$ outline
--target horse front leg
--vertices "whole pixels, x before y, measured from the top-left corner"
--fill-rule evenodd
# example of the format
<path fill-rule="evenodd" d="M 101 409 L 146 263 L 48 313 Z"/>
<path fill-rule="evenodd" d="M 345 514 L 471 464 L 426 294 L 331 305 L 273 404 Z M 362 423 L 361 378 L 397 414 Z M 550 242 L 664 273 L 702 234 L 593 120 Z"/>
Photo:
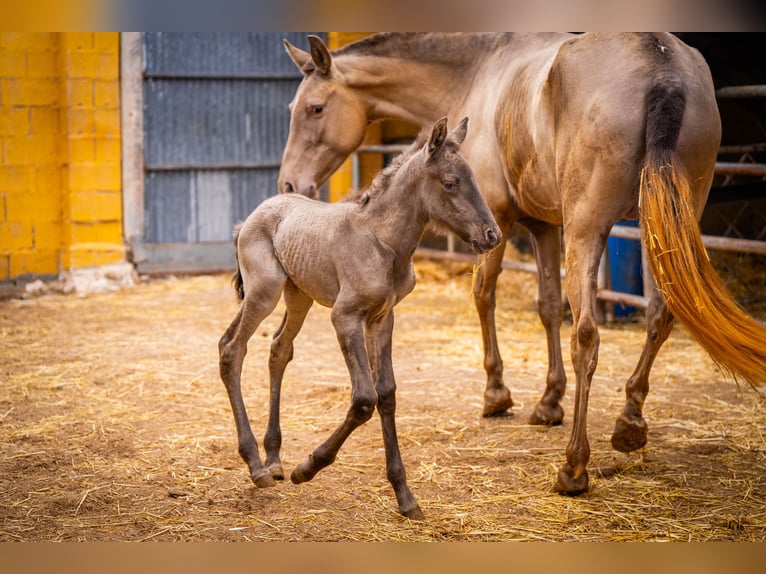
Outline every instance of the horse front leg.
<path fill-rule="evenodd" d="M 271 346 L 269 361 L 270 392 L 269 399 L 269 416 L 267 428 L 264 439 L 264 446 L 266 453 L 265 464 L 274 479 L 281 480 L 285 477 L 279 454 L 282 442 L 280 423 L 280 401 L 282 381 L 286 367 L 293 357 L 293 342 L 301 328 L 308 312 L 314 301 L 298 289 L 292 282 L 288 280 L 284 290 L 284 298 L 286 309 L 282 323 L 274 335 Z"/>
<path fill-rule="evenodd" d="M 529 424 L 542 425 L 557 425 L 563 421 L 563 410 L 560 404 L 565 392 L 566 380 L 561 349 L 560 330 L 562 319 L 561 277 L 560 273 L 561 259 L 561 232 L 559 226 L 540 223 L 530 229 L 538 267 L 538 313 L 546 333 L 548 356 L 548 369 L 545 392 L 530 417 Z"/>
<path fill-rule="evenodd" d="M 343 312 L 337 303 L 332 312 L 332 319 L 350 376 L 352 389 L 350 407 L 342 424 L 331 434 L 329 438 L 312 452 L 306 460 L 298 465 L 291 474 L 291 481 L 296 484 L 311 480 L 317 472 L 333 462 L 340 448 L 353 430 L 370 419 L 375 409 L 377 399 L 366 349 L 364 329 L 365 318 L 361 312 Z"/>
<path fill-rule="evenodd" d="M 645 446 L 647 439 L 647 425 L 642 415 L 643 404 L 649 391 L 649 373 L 659 350 L 668 337 L 672 329 L 674 319 L 659 291 L 653 289 L 646 315 L 646 340 L 638 363 L 635 370 L 626 384 L 626 401 L 622 414 L 617 418 L 611 441 L 613 448 L 622 452 L 631 452 Z"/>
<path fill-rule="evenodd" d="M 474 289 L 474 298 L 481 327 L 484 355 L 484 366 L 487 378 L 482 416 L 486 417 L 502 415 L 513 406 L 510 390 L 505 385 L 503 379 L 503 364 L 499 350 L 495 320 L 496 292 L 497 281 L 502 268 L 502 262 L 506 244 L 507 230 L 503 232 L 503 239 L 498 247 L 488 255 L 483 265 L 479 268 Z"/>
<path fill-rule="evenodd" d="M 413 519 L 424 519 L 423 512 L 411 492 L 406 481 L 406 474 L 399 447 L 395 419 L 396 399 L 395 394 L 396 386 L 391 356 L 394 315 L 392 311 L 383 318 L 367 326 L 368 351 L 375 380 L 375 386 L 378 397 L 377 408 L 381 421 L 385 452 L 387 477 L 395 492 L 400 513 L 404 516 Z"/>

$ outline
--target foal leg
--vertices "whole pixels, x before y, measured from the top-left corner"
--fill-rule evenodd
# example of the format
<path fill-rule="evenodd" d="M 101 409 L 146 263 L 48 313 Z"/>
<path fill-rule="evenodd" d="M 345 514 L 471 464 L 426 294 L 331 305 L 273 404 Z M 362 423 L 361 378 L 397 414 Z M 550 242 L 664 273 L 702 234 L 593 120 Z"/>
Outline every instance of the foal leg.
<path fill-rule="evenodd" d="M 372 375 L 366 350 L 364 327 L 366 319 L 360 311 L 345 311 L 337 301 L 331 316 L 350 375 L 352 389 L 350 407 L 342 424 L 332 433 L 328 439 L 313 451 L 306 460 L 298 465 L 291 474 L 291 481 L 296 484 L 311 480 L 317 472 L 333 462 L 340 448 L 352 431 L 372 417 L 377 401 L 377 396 L 374 388 Z"/>
<path fill-rule="evenodd" d="M 307 314 L 313 303 L 312 299 L 299 290 L 292 281 L 288 280 L 284 289 L 284 298 L 286 310 L 283 320 L 272 341 L 269 362 L 270 387 L 269 416 L 267 429 L 264 439 L 264 445 L 266 453 L 265 464 L 274 479 L 281 480 L 285 477 L 279 456 L 282 440 L 279 418 L 280 414 L 280 402 L 281 386 L 286 366 L 293 359 L 293 341 L 300 330 Z"/>
<path fill-rule="evenodd" d="M 649 389 L 649 373 L 659 349 L 668 337 L 672 329 L 674 319 L 659 291 L 654 288 L 646 314 L 646 341 L 636 368 L 626 385 L 626 402 L 622 413 L 617 419 L 611 441 L 613 448 L 622 452 L 630 452 L 643 447 L 647 441 L 647 425 L 642 415 L 642 408 Z"/>
<path fill-rule="evenodd" d="M 505 385 L 503 381 L 503 364 L 498 345 L 495 319 L 496 289 L 498 277 L 502 269 L 502 262 L 506 244 L 507 228 L 503 233 L 503 239 L 497 248 L 490 253 L 482 266 L 478 269 L 474 293 L 474 298 L 481 327 L 484 352 L 484 366 L 487 376 L 482 416 L 487 417 L 502 414 L 513 406 L 510 390 Z"/>
<path fill-rule="evenodd" d="M 424 515 L 406 483 L 406 474 L 400 453 L 395 422 L 396 397 L 395 396 L 396 386 L 391 356 L 394 315 L 392 311 L 384 317 L 368 325 L 367 336 L 367 346 L 375 381 L 375 386 L 378 397 L 377 408 L 381 421 L 386 459 L 387 477 L 393 488 L 397 499 L 399 511 L 402 515 L 412 519 L 423 519 Z"/>
<path fill-rule="evenodd" d="M 261 462 L 257 444 L 249 422 L 241 391 L 241 376 L 242 366 L 247 350 L 247 343 L 258 326 L 275 308 L 285 279 L 282 273 L 281 281 L 267 282 L 261 286 L 248 286 L 248 290 L 235 318 L 219 342 L 219 362 L 220 374 L 226 388 L 234 416 L 238 439 L 238 452 L 248 465 L 252 481 L 260 488 L 275 485 L 271 474 Z"/>
<path fill-rule="evenodd" d="M 561 348 L 560 333 L 562 318 L 561 280 L 560 272 L 561 260 L 561 232 L 560 227 L 544 223 L 535 223 L 530 229 L 538 267 L 538 313 L 546 333 L 548 354 L 548 369 L 545 392 L 530 417 L 529 424 L 542 425 L 557 425 L 563 421 L 563 410 L 560 403 L 565 391 L 566 381 Z"/>

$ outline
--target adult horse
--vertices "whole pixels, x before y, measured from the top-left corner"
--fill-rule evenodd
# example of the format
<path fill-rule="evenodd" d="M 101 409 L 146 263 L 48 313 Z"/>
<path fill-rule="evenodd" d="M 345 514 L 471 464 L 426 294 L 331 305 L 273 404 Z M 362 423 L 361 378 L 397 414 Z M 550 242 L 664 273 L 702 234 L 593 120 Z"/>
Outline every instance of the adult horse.
<path fill-rule="evenodd" d="M 278 195 L 262 203 L 234 233 L 238 267 L 234 282 L 243 304 L 219 343 L 221 376 L 228 392 L 236 424 L 240 454 L 249 466 L 251 478 L 258 488 L 272 486 L 275 478 L 284 478 L 279 453 L 281 442 L 279 411 L 282 376 L 293 354 L 293 342 L 314 300 L 332 308 L 332 319 L 351 379 L 351 405 L 342 424 L 292 472 L 293 483 L 307 482 L 320 470 L 332 463 L 344 441 L 354 429 L 371 418 L 377 406 L 382 425 L 388 478 L 394 489 L 401 514 L 413 518 L 422 518 L 422 512 L 407 485 L 395 427 L 395 383 L 391 357 L 394 306 L 416 286 L 411 257 L 427 224 L 431 221 L 468 241 L 478 254 L 496 247 L 502 236 L 477 186 L 472 170 L 458 150 L 466 135 L 467 118 L 448 136 L 445 117 L 420 137 L 374 180 L 368 191 L 357 201 L 330 205 L 298 196 Z M 283 293 L 287 311 L 273 341 L 269 360 L 270 390 L 269 421 L 264 441 L 266 461 L 262 463 L 243 402 L 239 381 L 248 341 L 264 318 L 272 312 Z"/>
<path fill-rule="evenodd" d="M 396 33 L 371 36 L 331 53 L 318 37 L 309 37 L 309 53 L 286 43 L 288 53 L 305 75 L 291 104 L 291 126 L 279 176 L 280 191 L 311 195 L 362 141 L 367 123 L 384 118 L 396 118 L 423 125 L 442 115 L 470 115 L 475 128 L 462 149 L 505 236 L 515 220 L 530 231 L 538 263 L 539 313 L 547 334 L 549 362 L 546 389 L 532 416 L 531 423 L 556 424 L 562 420 L 561 400 L 566 386 L 558 334 L 561 322 L 559 227 L 563 227 L 566 248 L 566 284 L 573 315 L 571 355 L 576 381 L 572 433 L 556 486 L 563 492 L 576 493 L 587 490 L 589 449 L 586 426 L 589 389 L 598 358 L 599 336 L 594 312 L 597 269 L 611 227 L 620 218 L 639 218 L 658 290 L 649 299 L 645 347 L 626 387 L 626 404 L 616 423 L 612 443 L 618 450 L 629 452 L 646 444 L 647 427 L 641 411 L 649 388 L 649 370 L 677 317 L 722 368 L 754 385 L 766 380 L 766 331 L 735 305 L 708 262 L 697 224 L 711 186 L 721 127 L 710 71 L 700 54 L 670 34 L 488 34 Z M 474 294 L 482 328 L 487 378 L 484 414 L 489 415 L 512 407 L 510 393 L 504 383 L 494 321 L 495 290 L 503 253 L 499 248 L 480 269 Z"/>

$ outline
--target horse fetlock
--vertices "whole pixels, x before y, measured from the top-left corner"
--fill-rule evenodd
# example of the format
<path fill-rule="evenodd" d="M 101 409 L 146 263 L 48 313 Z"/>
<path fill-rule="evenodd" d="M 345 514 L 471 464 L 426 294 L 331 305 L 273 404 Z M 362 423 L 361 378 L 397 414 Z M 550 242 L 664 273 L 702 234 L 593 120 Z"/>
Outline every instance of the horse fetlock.
<path fill-rule="evenodd" d="M 611 439 L 611 443 L 614 449 L 620 452 L 629 453 L 644 447 L 647 443 L 648 427 L 646 421 L 640 416 L 629 416 L 622 414 L 617 418 Z"/>
<path fill-rule="evenodd" d="M 484 406 L 482 414 L 483 417 L 500 416 L 505 414 L 514 404 L 512 400 L 510 391 L 506 386 L 501 384 L 499 387 L 486 388 L 484 395 Z"/>

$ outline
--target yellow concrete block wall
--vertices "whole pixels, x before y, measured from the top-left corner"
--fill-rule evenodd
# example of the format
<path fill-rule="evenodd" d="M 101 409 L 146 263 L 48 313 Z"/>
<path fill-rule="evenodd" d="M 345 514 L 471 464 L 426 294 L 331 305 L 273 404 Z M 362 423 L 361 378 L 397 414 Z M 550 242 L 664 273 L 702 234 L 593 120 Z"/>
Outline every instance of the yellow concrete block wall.
<path fill-rule="evenodd" d="M 0 187 L 0 282 L 33 275 L 53 276 L 62 271 L 123 261 L 125 252 L 122 233 L 119 93 L 119 33 L 4 33 L 0 35 Z"/>

